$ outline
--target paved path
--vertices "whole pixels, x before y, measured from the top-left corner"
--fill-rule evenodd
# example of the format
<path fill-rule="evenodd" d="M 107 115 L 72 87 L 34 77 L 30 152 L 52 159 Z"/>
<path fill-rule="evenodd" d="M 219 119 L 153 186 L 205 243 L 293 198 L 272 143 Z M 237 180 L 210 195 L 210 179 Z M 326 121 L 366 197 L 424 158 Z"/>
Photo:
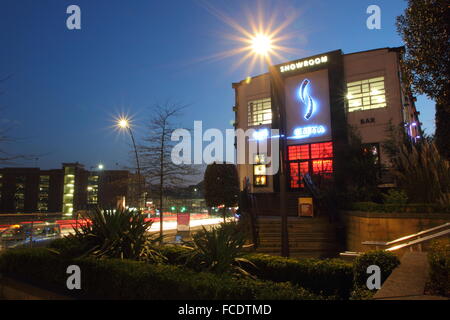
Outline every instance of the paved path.
<path fill-rule="evenodd" d="M 449 300 L 444 297 L 424 295 L 425 286 L 428 279 L 428 267 L 427 252 L 407 252 L 402 256 L 400 266 L 395 269 L 385 282 L 380 290 L 375 294 L 374 299 L 381 300 Z"/>

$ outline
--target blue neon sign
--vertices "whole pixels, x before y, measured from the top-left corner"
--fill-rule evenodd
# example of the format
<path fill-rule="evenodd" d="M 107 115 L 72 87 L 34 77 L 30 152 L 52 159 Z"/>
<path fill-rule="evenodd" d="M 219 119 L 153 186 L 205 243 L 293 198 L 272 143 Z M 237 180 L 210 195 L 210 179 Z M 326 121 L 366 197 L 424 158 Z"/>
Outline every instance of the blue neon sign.
<path fill-rule="evenodd" d="M 298 127 L 294 129 L 293 136 L 288 139 L 303 139 L 315 136 L 320 136 L 325 134 L 327 130 L 325 126 L 321 125 L 312 125 L 310 126 Z"/>
<path fill-rule="evenodd" d="M 306 107 L 305 113 L 304 114 L 304 118 L 305 120 L 309 120 L 316 110 L 316 103 L 312 98 L 309 91 L 310 91 L 311 81 L 307 79 L 304 79 L 301 84 L 298 93 L 300 99 Z"/>

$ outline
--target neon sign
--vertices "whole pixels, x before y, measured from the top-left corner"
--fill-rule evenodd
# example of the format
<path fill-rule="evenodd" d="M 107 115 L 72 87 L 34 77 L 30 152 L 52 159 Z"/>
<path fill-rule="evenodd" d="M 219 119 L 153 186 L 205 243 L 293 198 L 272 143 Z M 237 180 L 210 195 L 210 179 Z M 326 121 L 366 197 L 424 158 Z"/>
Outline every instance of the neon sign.
<path fill-rule="evenodd" d="M 264 140 L 268 138 L 269 134 L 269 130 L 267 129 L 260 129 L 262 130 L 258 130 L 253 133 L 253 138 L 256 140 Z"/>
<path fill-rule="evenodd" d="M 293 132 L 294 136 L 289 138 L 290 139 L 303 139 L 315 136 L 320 136 L 326 133 L 326 127 L 322 125 L 311 125 L 313 126 L 309 126 L 299 127 L 295 128 Z"/>
<path fill-rule="evenodd" d="M 312 59 L 307 59 L 293 63 L 287 64 L 280 67 L 280 72 L 294 71 L 295 70 L 301 69 L 305 67 L 312 66 L 325 63 L 328 62 L 328 56 L 323 56 L 319 58 L 319 57 Z"/>
<path fill-rule="evenodd" d="M 300 86 L 299 93 L 300 100 L 306 105 L 306 112 L 304 115 L 305 120 L 309 120 L 315 110 L 315 103 L 311 97 L 309 93 L 309 88 L 311 83 L 309 79 L 304 79 Z"/>

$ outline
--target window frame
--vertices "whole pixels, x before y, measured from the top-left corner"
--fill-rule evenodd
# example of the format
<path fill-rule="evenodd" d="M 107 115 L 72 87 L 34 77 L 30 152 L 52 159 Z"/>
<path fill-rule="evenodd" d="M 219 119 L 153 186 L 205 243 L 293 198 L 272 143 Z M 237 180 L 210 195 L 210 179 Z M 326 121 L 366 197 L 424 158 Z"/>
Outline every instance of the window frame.
<path fill-rule="evenodd" d="M 272 108 L 271 97 L 267 97 L 265 98 L 255 99 L 247 101 L 247 123 L 249 127 L 271 124 L 273 119 Z M 270 114 L 270 119 L 264 119 L 266 114 Z M 258 120 L 258 116 L 262 116 L 262 120 Z M 268 108 L 267 105 L 265 105 L 268 104 Z M 256 121 L 255 119 L 256 116 Z"/>
<path fill-rule="evenodd" d="M 382 76 L 373 77 L 355 81 L 350 81 L 346 83 L 346 110 L 348 113 L 353 112 L 363 111 L 386 108 L 388 106 L 387 102 L 386 93 L 386 78 L 383 74 Z M 358 101 L 359 99 L 360 105 L 352 105 L 352 102 Z M 376 99 L 380 99 L 381 97 L 382 101 L 373 101 Z M 376 91 L 380 92 L 377 94 L 372 94 Z M 359 90 L 355 90 L 355 89 L 359 87 Z"/>
<path fill-rule="evenodd" d="M 321 142 L 308 143 L 302 144 L 292 145 L 288 146 L 287 150 L 288 160 L 287 158 L 288 170 L 288 186 L 290 190 L 301 190 L 305 188 L 304 183 L 299 176 L 302 171 L 302 163 L 307 163 L 307 172 L 314 175 L 313 161 L 331 161 L 331 171 L 323 171 L 318 173 L 319 175 L 326 176 L 331 176 L 334 171 L 334 147 L 332 141 L 323 141 Z M 307 145 L 308 151 L 308 157 L 305 159 L 292 159 L 292 161 L 289 157 L 289 148 L 296 147 L 303 147 Z M 312 145 L 319 145 L 321 144 L 331 144 L 331 153 L 324 156 L 313 157 Z M 292 164 L 296 165 L 297 171 L 296 175 L 300 178 L 297 181 L 298 187 L 293 186 Z"/>

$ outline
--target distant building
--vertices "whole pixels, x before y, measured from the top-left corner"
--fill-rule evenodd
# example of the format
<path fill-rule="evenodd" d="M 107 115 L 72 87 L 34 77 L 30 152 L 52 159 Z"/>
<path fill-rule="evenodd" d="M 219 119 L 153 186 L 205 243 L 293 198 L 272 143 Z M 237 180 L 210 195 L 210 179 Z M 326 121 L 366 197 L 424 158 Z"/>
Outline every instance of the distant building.
<path fill-rule="evenodd" d="M 0 213 L 60 212 L 70 214 L 79 210 L 84 210 L 98 205 L 103 208 L 115 208 L 119 205 L 137 206 L 136 182 L 137 176 L 125 170 L 109 170 L 87 171 L 81 163 L 63 163 L 62 169 L 42 170 L 38 168 L 0 168 Z"/>

